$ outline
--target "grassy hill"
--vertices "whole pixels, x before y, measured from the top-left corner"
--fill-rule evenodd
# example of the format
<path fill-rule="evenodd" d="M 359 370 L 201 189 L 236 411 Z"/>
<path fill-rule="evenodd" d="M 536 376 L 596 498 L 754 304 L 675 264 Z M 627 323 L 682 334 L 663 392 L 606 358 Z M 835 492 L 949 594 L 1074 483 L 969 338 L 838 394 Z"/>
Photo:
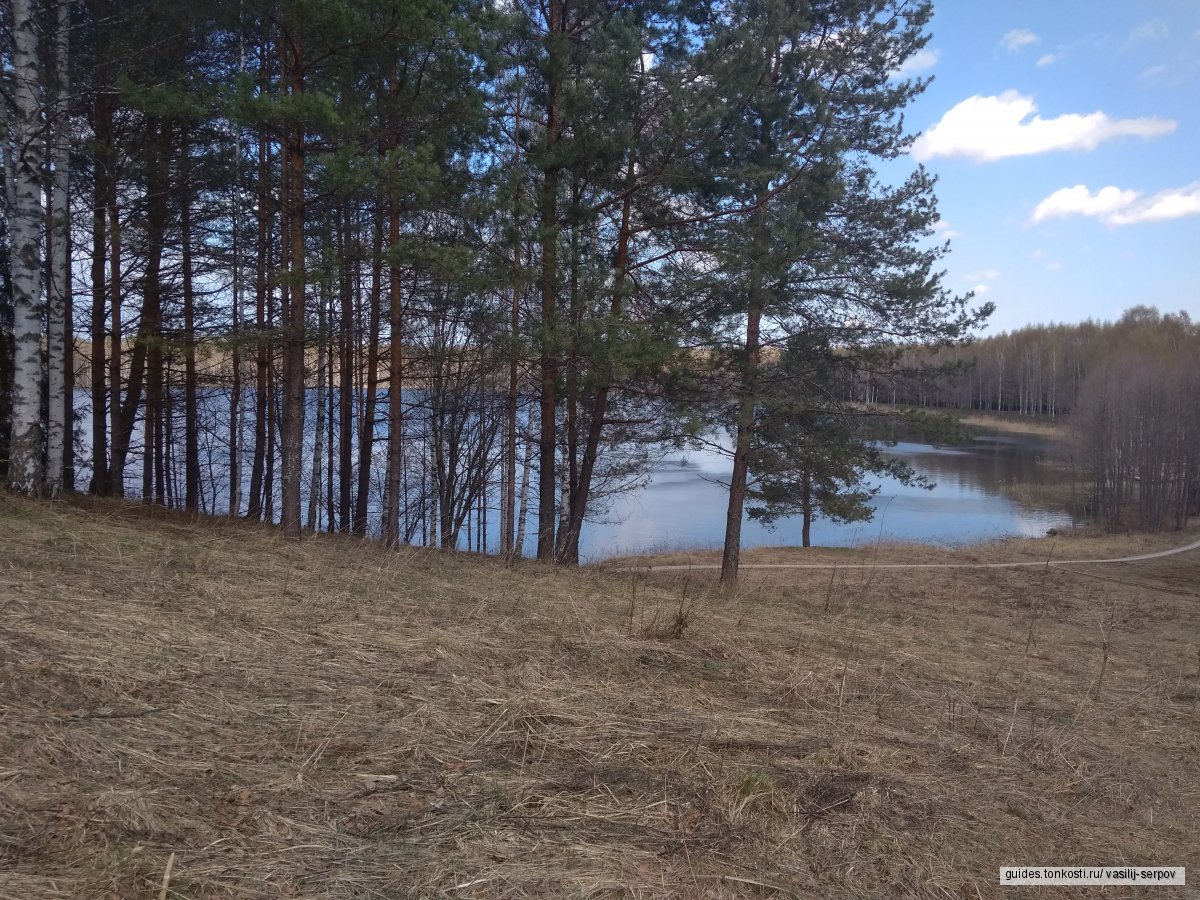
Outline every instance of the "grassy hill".
<path fill-rule="evenodd" d="M 1113 864 L 1200 865 L 1200 553 L 1091 570 L 750 571 L 738 596 L 717 595 L 709 573 L 565 572 L 451 554 L 382 551 L 347 538 L 317 537 L 289 545 L 267 528 L 166 514 L 115 503 L 36 504 L 0 495 L 0 898 L 489 897 L 1087 897 L 1089 889 L 1000 889 L 1000 865 Z M 1114 540 L 1075 538 L 970 549 L 963 558 L 1104 556 Z M 941 550 L 805 553 L 804 560 L 939 557 Z M 1171 535 L 1120 544 L 1122 550 L 1183 542 Z M 1154 897 L 1200 896 L 1194 889 L 1157 888 Z M 1109 887 L 1104 897 L 1147 895 Z"/>

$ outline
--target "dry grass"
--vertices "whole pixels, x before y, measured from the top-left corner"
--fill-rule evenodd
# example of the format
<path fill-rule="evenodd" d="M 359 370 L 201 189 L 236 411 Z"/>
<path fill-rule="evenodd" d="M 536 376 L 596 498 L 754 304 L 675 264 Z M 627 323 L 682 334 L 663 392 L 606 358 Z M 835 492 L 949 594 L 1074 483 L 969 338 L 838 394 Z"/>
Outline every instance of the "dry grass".
<path fill-rule="evenodd" d="M 1066 527 L 1052 537 L 1025 538 L 1009 537 L 953 549 L 926 544 L 891 541 L 878 542 L 860 547 L 763 547 L 742 551 L 743 564 L 867 564 L 1041 562 L 1047 560 L 1117 558 L 1174 548 L 1200 538 L 1200 526 L 1183 531 L 1167 531 L 1156 534 L 1138 533 L 1107 534 L 1097 526 Z M 631 566 L 692 565 L 717 567 L 720 563 L 720 550 L 701 549 L 606 559 L 596 565 L 601 569 L 618 570 Z"/>
<path fill-rule="evenodd" d="M 1037 510 L 1055 510 L 1072 513 L 1079 518 L 1086 518 L 1085 509 L 1086 498 L 1092 496 L 1093 486 L 1087 481 L 1073 481 L 1070 473 L 1063 473 L 1061 478 L 1043 482 L 1025 482 L 1009 481 L 1000 486 L 1001 492 L 1010 499 L 1023 506 Z"/>
<path fill-rule="evenodd" d="M 975 411 L 961 417 L 960 422 L 965 425 L 993 432 L 1031 435 L 1057 439 L 1062 438 L 1065 433 L 1065 424 L 1063 419 L 1049 420 L 1042 417 L 1021 416 L 1014 414 Z"/>
<path fill-rule="evenodd" d="M 165 897 L 1035 897 L 997 884 L 997 868 L 1011 864 L 1200 865 L 1200 559 L 1192 555 L 1106 569 L 1102 578 L 1054 570 L 748 573 L 739 597 L 717 596 L 706 572 L 645 576 L 559 572 L 451 555 L 380 552 L 347 539 L 321 537 L 291 546 L 266 529 L 143 512 L 115 504 L 49 507 L 0 497 L 0 898 L 158 897 L 173 853 Z M 1087 897 L 1087 889 L 1039 889 L 1036 897 Z M 1194 889 L 1158 889 L 1154 897 L 1196 896 Z M 1033 555 L 1043 543 L 1007 546 L 1006 552 Z M 1104 897 L 1135 896 L 1134 890 L 1104 889 Z"/>

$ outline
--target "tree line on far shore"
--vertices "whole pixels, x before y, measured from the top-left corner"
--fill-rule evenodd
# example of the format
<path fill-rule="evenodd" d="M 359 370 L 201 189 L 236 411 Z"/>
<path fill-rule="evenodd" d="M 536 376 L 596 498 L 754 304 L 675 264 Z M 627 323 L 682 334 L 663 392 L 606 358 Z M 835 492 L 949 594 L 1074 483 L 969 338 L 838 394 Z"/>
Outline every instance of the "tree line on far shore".
<path fill-rule="evenodd" d="M 1068 421 L 1067 449 L 1075 474 L 1083 481 L 1082 512 L 1113 530 L 1130 527 L 1148 531 L 1184 527 L 1189 516 L 1200 515 L 1200 326 L 1185 313 L 1163 314 L 1153 308 L 1136 305 L 1115 322 L 1031 326 L 964 345 L 933 350 L 915 347 L 897 356 L 895 377 L 883 372 L 855 373 L 843 383 L 843 396 L 865 403 L 911 406 L 929 410 L 983 411 Z"/>

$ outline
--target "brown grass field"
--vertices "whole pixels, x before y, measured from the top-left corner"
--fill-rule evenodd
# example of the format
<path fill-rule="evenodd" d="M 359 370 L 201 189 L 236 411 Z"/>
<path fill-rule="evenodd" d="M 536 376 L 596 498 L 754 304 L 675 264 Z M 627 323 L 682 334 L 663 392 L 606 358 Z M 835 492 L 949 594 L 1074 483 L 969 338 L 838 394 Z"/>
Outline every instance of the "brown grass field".
<path fill-rule="evenodd" d="M 1200 553 L 1090 569 L 748 571 L 736 595 L 717 594 L 710 571 L 631 574 L 594 569 L 571 572 L 450 554 L 382 551 L 347 538 L 317 537 L 290 545 L 270 529 L 83 500 L 51 506 L 0 496 L 0 898 L 319 898 L 1200 897 L 1197 888 L 1002 888 L 1001 865 L 1184 865 L 1200 880 Z M 1095 558 L 1187 542 L 1195 533 L 1146 537 L 1067 537 L 946 551 L 894 546 L 855 551 L 759 551 L 751 559 L 858 560 Z"/>

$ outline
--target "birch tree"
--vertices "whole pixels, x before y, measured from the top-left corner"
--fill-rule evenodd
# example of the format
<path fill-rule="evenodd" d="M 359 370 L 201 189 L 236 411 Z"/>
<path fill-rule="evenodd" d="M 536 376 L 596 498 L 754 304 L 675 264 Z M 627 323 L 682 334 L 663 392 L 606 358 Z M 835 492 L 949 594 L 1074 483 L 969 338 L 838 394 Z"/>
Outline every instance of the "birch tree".
<path fill-rule="evenodd" d="M 12 490 L 32 497 L 41 494 L 45 486 L 43 408 L 44 397 L 42 340 L 45 334 L 46 306 L 42 294 L 41 230 L 44 219 L 41 200 L 42 130 L 39 97 L 41 83 L 38 62 L 38 37 L 32 0 L 13 0 L 11 8 L 13 40 L 13 188 L 9 219 L 11 234 L 11 278 L 13 294 L 14 374 L 12 385 L 12 408 L 9 481 Z"/>

